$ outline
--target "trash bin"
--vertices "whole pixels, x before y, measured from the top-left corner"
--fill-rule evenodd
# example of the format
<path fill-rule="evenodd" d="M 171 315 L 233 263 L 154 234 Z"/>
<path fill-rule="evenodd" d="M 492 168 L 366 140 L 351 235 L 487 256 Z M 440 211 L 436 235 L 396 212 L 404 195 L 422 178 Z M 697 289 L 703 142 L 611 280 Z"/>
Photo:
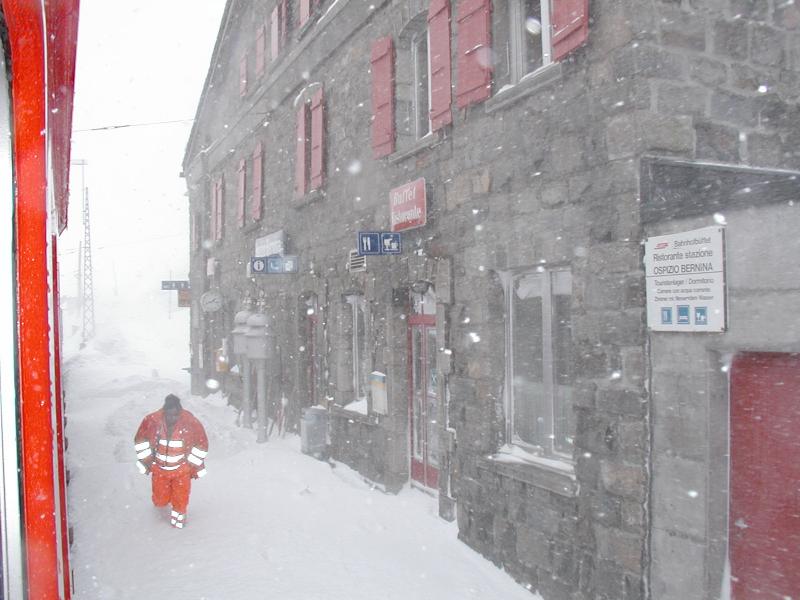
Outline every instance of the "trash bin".
<path fill-rule="evenodd" d="M 304 409 L 301 420 L 301 451 L 318 459 L 323 460 L 327 458 L 328 414 L 327 410 L 321 407 L 314 406 Z"/>

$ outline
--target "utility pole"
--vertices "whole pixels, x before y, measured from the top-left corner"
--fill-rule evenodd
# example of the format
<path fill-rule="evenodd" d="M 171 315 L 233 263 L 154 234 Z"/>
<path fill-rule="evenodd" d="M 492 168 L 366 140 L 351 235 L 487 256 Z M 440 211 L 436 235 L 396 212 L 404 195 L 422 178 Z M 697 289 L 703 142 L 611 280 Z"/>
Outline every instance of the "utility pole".
<path fill-rule="evenodd" d="M 81 310 L 83 318 L 82 340 L 81 347 L 85 346 L 86 342 L 94 336 L 95 330 L 95 324 L 93 294 L 93 281 L 89 200 L 88 190 L 85 184 L 85 168 L 88 162 L 83 159 L 71 160 L 71 164 L 81 167 L 82 210 L 84 233 L 82 244 L 79 248 L 79 252 L 82 256 L 80 275 L 80 288 Z"/>
<path fill-rule="evenodd" d="M 95 324 L 93 294 L 93 284 L 91 242 L 89 200 L 88 189 L 84 189 L 83 214 L 84 233 L 83 248 L 83 325 L 82 340 L 83 344 L 93 337 L 95 332 Z"/>

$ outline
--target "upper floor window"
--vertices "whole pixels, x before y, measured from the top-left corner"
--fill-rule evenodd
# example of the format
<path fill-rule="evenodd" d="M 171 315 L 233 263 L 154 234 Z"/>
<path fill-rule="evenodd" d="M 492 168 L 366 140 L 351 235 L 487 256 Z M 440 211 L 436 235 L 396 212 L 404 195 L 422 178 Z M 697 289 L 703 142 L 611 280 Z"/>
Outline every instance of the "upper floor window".
<path fill-rule="evenodd" d="M 516 84 L 526 75 L 552 62 L 550 35 L 550 3 L 546 0 L 509 0 L 505 2 L 496 2 L 494 6 L 493 25 L 495 68 L 495 86 L 499 89 L 506 85 Z"/>
<path fill-rule="evenodd" d="M 323 88 L 319 87 L 310 98 L 303 99 L 297 113 L 296 134 L 295 179 L 295 197 L 302 197 L 310 191 L 322 189 L 324 183 L 325 175 L 325 108 Z"/>
<path fill-rule="evenodd" d="M 262 77 L 265 71 L 265 65 L 267 36 L 266 25 L 261 24 L 258 28 L 257 27 L 255 45 L 255 77 L 258 78 Z"/>
<path fill-rule="evenodd" d="M 430 110 L 430 72 L 429 39 L 425 12 L 421 13 L 410 22 L 399 38 L 397 51 L 396 92 L 397 111 L 396 113 L 398 146 L 402 149 L 431 132 Z"/>
<path fill-rule="evenodd" d="M 290 18 L 290 5 L 288 0 L 278 0 L 270 16 L 271 60 L 275 61 L 285 46 L 288 38 Z"/>
<path fill-rule="evenodd" d="M 589 23 L 588 0 L 459 0 L 457 10 L 458 36 L 457 56 L 456 105 L 461 108 L 487 100 L 491 95 L 524 80 L 527 75 L 561 60 L 587 42 Z"/>
<path fill-rule="evenodd" d="M 223 238 L 225 210 L 224 205 L 224 176 L 220 175 L 211 181 L 210 197 L 210 226 L 211 234 L 210 238 L 214 241 L 219 241 Z"/>
<path fill-rule="evenodd" d="M 505 397 L 506 409 L 507 440 L 540 455 L 571 459 L 575 426 L 573 406 L 573 371 L 571 305 L 572 278 L 568 270 L 537 271 L 520 273 L 508 281 L 506 292 L 506 351 L 507 355 Z"/>
<path fill-rule="evenodd" d="M 245 96 L 248 91 L 248 58 L 246 52 L 240 57 L 239 70 L 239 92 L 240 96 Z"/>
<path fill-rule="evenodd" d="M 247 162 L 245 158 L 241 158 L 237 168 L 237 223 L 240 228 L 245 226 L 245 211 L 247 191 Z"/>
<path fill-rule="evenodd" d="M 451 16 L 449 0 L 431 0 L 428 11 L 417 14 L 404 28 L 396 44 L 392 36 L 382 37 L 373 41 L 370 60 L 372 80 L 372 122 L 371 129 L 374 158 L 382 158 L 395 152 L 398 144 L 401 150 L 413 148 L 414 142 L 452 123 L 451 102 L 452 95 L 450 29 Z"/>

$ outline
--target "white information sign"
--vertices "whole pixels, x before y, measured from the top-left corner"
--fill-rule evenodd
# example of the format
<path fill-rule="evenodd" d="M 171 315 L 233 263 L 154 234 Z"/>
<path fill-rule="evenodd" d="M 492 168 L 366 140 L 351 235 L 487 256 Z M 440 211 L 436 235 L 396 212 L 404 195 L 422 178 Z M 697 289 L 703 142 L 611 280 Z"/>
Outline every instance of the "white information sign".
<path fill-rule="evenodd" d="M 645 251 L 644 262 L 646 273 L 647 321 L 649 329 L 653 331 L 698 332 L 720 332 L 726 330 L 725 264 L 724 249 L 724 227 L 714 226 L 675 234 L 652 237 L 645 240 Z"/>
<path fill-rule="evenodd" d="M 255 239 L 255 251 L 253 255 L 257 257 L 278 256 L 283 256 L 285 251 L 286 241 L 286 236 L 284 230 L 280 230 L 259 238 Z"/>

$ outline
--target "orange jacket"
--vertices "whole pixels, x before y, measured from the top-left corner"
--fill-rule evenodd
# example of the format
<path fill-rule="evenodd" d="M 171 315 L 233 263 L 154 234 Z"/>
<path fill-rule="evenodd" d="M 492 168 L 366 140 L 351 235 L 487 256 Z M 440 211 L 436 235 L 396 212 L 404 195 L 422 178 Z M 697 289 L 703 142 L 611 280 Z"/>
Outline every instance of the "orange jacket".
<path fill-rule="evenodd" d="M 206 473 L 204 461 L 208 451 L 208 439 L 202 424 L 188 410 L 182 410 L 174 427 L 171 436 L 167 435 L 167 427 L 163 408 L 146 416 L 137 430 L 134 442 L 138 460 L 137 466 L 144 475 L 154 465 L 164 471 L 173 471 L 181 469 L 188 469 L 193 477 L 203 477 Z"/>

